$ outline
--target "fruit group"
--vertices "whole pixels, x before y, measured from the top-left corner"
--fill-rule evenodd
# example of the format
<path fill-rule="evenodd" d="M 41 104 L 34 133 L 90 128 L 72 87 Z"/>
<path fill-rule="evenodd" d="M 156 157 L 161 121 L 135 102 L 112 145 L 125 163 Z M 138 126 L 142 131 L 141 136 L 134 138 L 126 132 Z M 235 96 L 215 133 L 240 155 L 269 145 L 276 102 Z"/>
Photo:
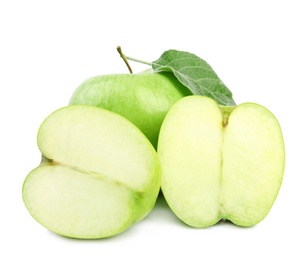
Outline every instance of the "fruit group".
<path fill-rule="evenodd" d="M 271 112 L 258 104 L 246 103 L 233 107 L 221 107 L 209 97 L 191 96 L 179 100 L 168 113 L 161 128 L 158 146 L 158 152 L 162 170 L 162 176 L 161 189 L 170 207 L 181 220 L 191 226 L 198 227 L 206 227 L 214 224 L 223 219 L 227 219 L 240 226 L 252 226 L 263 220 L 272 207 L 280 188 L 284 170 L 285 158 L 284 144 L 281 129 L 277 120 Z"/>
<path fill-rule="evenodd" d="M 43 156 L 42 164 L 31 172 L 29 174 L 24 182 L 22 195 L 25 205 L 32 216 L 45 227 L 54 232 L 69 237 L 90 239 L 113 236 L 125 230 L 134 223 L 145 217 L 153 209 L 160 187 L 160 166 L 155 150 L 148 140 L 134 125 L 124 118 L 112 112 L 100 108 L 81 105 L 63 107 L 51 114 L 42 124 L 38 132 L 37 141 Z"/>
<path fill-rule="evenodd" d="M 146 71 L 138 74 L 118 74 L 98 76 L 88 79 L 81 84 L 75 91 L 70 100 L 70 105 L 81 104 L 96 106 L 115 112 L 126 118 L 138 127 L 147 137 L 156 149 L 158 137 L 161 125 L 167 112 L 176 101 L 187 95 L 191 94 L 189 90 L 185 87 L 176 79 L 172 73 L 166 72 L 158 73 Z"/>

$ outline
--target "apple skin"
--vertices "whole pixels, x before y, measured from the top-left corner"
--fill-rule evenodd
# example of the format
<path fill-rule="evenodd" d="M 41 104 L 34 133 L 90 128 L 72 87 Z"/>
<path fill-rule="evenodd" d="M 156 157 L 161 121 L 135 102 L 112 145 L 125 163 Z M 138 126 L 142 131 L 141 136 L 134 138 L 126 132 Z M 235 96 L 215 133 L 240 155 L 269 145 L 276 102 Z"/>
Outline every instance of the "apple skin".
<path fill-rule="evenodd" d="M 160 72 L 156 73 L 151 70 L 148 70 L 141 73 L 135 74 L 115 74 L 95 76 L 86 80 L 76 89 L 71 98 L 69 104 L 72 105 L 80 104 L 96 106 L 112 111 L 126 118 L 139 128 L 146 136 L 156 150 L 159 132 L 165 116 L 174 103 L 183 97 L 192 94 L 189 90 L 177 80 L 171 72 Z"/>

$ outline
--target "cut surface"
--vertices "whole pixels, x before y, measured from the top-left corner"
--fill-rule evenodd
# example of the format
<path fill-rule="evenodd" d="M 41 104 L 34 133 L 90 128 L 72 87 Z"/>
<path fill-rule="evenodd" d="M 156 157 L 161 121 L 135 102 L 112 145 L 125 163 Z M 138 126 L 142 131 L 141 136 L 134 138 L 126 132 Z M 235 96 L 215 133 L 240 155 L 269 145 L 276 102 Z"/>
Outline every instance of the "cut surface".
<path fill-rule="evenodd" d="M 23 188 L 24 202 L 34 218 L 44 226 L 50 228 L 53 232 L 70 237 L 85 238 L 94 238 L 105 237 L 116 234 L 127 228 L 133 221 L 133 215 L 131 191 L 124 186 L 105 179 L 99 176 L 85 174 L 66 167 L 58 166 L 40 166 L 31 172 L 27 179 Z"/>
<path fill-rule="evenodd" d="M 218 105 L 211 99 L 205 97 L 191 96 L 177 102 L 167 115 L 161 129 L 158 150 L 163 174 L 161 188 L 169 205 L 179 218 L 189 225 L 196 227 L 205 227 L 216 223 L 221 219 L 228 219 L 238 225 L 249 226 L 256 224 L 267 215 L 277 195 L 283 175 L 285 158 L 283 141 L 280 126 L 272 114 L 265 108 L 256 104 L 246 103 L 234 108 L 228 118 L 224 118 Z"/>
<path fill-rule="evenodd" d="M 26 206 L 33 217 L 44 226 L 56 233 L 66 236 L 80 238 L 99 238 L 111 236 L 120 233 L 134 223 L 140 220 L 148 214 L 154 206 L 160 187 L 160 167 L 156 152 L 146 137 L 131 123 L 124 118 L 112 112 L 96 107 L 79 105 L 66 107 L 58 110 L 51 114 L 42 124 L 38 133 L 37 141 L 43 156 L 47 158 L 42 164 L 31 172 L 25 180 L 23 188 L 23 199 Z"/>
<path fill-rule="evenodd" d="M 267 215 L 275 200 L 281 185 L 284 169 L 285 156 L 283 139 L 280 127 L 274 116 L 265 108 L 259 105 L 251 103 L 245 103 L 236 107 L 231 114 L 229 118 L 229 122 L 224 132 L 223 154 L 224 158 L 222 177 L 222 204 L 225 209 L 226 217 L 236 224 L 243 226 L 250 226 L 258 223 Z"/>
<path fill-rule="evenodd" d="M 203 99 L 197 97 L 190 99 L 184 99 L 178 102 L 170 111 L 165 119 L 161 129 L 158 150 L 160 160 L 162 168 L 162 182 L 161 187 L 165 197 L 169 205 L 178 217 L 191 226 L 200 227 L 212 225 L 219 220 L 219 202 L 221 170 L 222 165 L 221 161 L 222 127 L 222 115 L 220 109 L 217 104 L 210 99 Z"/>
<path fill-rule="evenodd" d="M 150 147 L 147 140 L 141 132 L 128 121 L 122 117 L 116 114 L 106 110 L 94 107 L 78 105 L 60 109 L 47 118 L 41 126 L 37 138 L 38 145 L 43 155 L 56 163 L 63 165 L 70 166 L 79 170 L 99 174 L 105 177 L 111 178 L 115 181 L 123 183 L 133 189 L 139 190 L 143 189 L 149 180 L 149 176 L 155 172 L 155 153 L 152 147 Z"/>

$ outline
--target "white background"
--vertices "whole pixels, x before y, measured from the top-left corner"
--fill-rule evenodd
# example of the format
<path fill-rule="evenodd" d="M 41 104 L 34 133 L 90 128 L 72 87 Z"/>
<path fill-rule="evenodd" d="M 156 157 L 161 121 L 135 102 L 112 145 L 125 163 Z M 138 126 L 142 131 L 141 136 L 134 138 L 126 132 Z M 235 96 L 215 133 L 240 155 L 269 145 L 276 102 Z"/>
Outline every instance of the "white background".
<path fill-rule="evenodd" d="M 102 1 L 55 1 L 0 1 L 0 6 L 0 149 L 1 153 L 0 184 L 0 259 L 94 259 L 178 259 L 277 259 L 305 259 L 304 220 L 305 178 L 304 163 L 305 159 L 304 120 L 305 54 L 305 8 L 302 1 L 291 0 L 287 1 L 192 1 L 138 1 L 134 0 Z M 242 228 L 226 223 L 203 229 L 190 228 L 178 220 L 163 201 L 159 201 L 150 215 L 124 233 L 113 238 L 89 241 L 64 238 L 54 234 L 38 224 L 29 214 L 23 204 L 21 194 L 22 183 L 29 171 L 40 162 L 40 153 L 36 145 L 36 133 L 43 119 L 54 110 L 67 104 L 74 89 L 85 79 L 98 74 L 119 73 L 129 73 L 116 51 L 116 45 L 121 45 L 126 54 L 148 61 L 156 60 L 166 50 L 171 48 L 195 53 L 209 63 L 232 92 L 237 103 L 252 101 L 265 106 L 273 112 L 281 124 L 285 140 L 287 158 L 285 174 L 281 190 L 270 213 L 260 224 L 250 228 Z M 131 63 L 135 72 L 143 70 L 147 66 Z"/>

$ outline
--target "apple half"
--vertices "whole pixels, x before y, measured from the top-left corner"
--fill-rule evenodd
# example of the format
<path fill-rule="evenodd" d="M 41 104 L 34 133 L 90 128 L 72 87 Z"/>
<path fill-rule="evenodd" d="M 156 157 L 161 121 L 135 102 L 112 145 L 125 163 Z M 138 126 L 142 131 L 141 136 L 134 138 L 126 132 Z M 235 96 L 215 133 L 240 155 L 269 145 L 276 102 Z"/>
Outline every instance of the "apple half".
<path fill-rule="evenodd" d="M 285 156 L 284 142 L 280 126 L 277 120 L 271 112 L 262 106 L 254 103 L 244 103 L 234 107 L 221 107 L 212 99 L 199 96 L 182 97 L 171 109 L 165 118 L 160 133 L 158 148 L 158 153 L 162 170 L 161 188 L 166 200 L 173 211 L 182 221 L 191 226 L 200 228 L 210 226 L 222 220 L 229 220 L 239 226 L 252 226 L 264 219 L 270 210 L 276 198 L 280 188 L 284 172 Z"/>
<path fill-rule="evenodd" d="M 148 140 L 137 127 L 121 116 L 109 111 L 100 108 L 82 105 L 63 107 L 46 118 L 38 131 L 37 142 L 43 156 L 41 165 L 29 173 L 23 184 L 23 202 L 30 213 L 37 221 L 50 230 L 61 235 L 75 238 L 92 239 L 107 237 L 115 235 L 124 231 L 134 223 L 144 218 L 152 209 L 155 203 L 159 192 L 161 175 L 159 161 L 155 150 Z"/>

